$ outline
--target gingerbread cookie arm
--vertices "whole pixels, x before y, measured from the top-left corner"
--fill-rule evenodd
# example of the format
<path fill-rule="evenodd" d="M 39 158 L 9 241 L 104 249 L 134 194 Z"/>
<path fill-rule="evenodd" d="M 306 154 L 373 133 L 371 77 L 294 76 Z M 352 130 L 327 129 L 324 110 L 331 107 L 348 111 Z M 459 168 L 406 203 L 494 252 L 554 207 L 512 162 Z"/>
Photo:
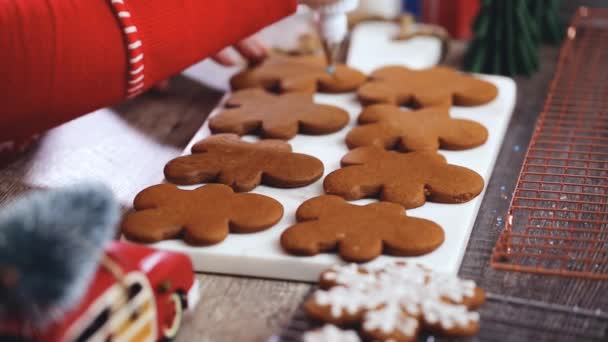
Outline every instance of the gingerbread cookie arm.
<path fill-rule="evenodd" d="M 392 88 L 380 82 L 372 82 L 374 81 L 364 84 L 358 89 L 357 94 L 358 100 L 364 105 L 369 105 L 381 103 L 399 105 L 402 99 L 399 98 Z M 403 100 L 406 102 L 410 99 L 408 98 Z"/>
<path fill-rule="evenodd" d="M 337 107 L 327 105 L 315 104 L 301 113 L 299 123 L 300 121 L 300 127 L 302 132 L 308 134 L 326 134 L 336 132 L 340 130 L 348 124 L 349 120 L 349 116 L 347 112 Z"/>
<path fill-rule="evenodd" d="M 387 202 L 376 202 L 369 204 L 365 205 L 366 208 L 371 208 L 375 211 L 379 213 L 379 215 L 397 217 L 405 215 L 405 208 L 400 205 L 395 203 Z"/>
<path fill-rule="evenodd" d="M 488 135 L 487 129 L 482 125 L 474 121 L 461 119 L 451 119 L 449 125 L 442 129 L 439 137 L 441 148 L 448 150 L 463 150 L 483 145 L 487 141 Z"/>
<path fill-rule="evenodd" d="M 304 201 L 298 208 L 296 212 L 296 218 L 298 222 L 313 220 L 315 220 L 340 208 L 343 208 L 345 204 L 342 198 L 337 196 L 329 195 L 323 195 Z"/>
<path fill-rule="evenodd" d="M 173 202 L 175 198 L 179 196 L 179 191 L 176 187 L 169 184 L 158 184 L 145 189 L 136 195 L 133 202 L 133 206 L 135 210 L 153 209 Z"/>
<path fill-rule="evenodd" d="M 399 144 L 400 139 L 398 132 L 390 132 L 394 131 L 391 126 L 380 123 L 376 123 L 372 124 L 368 124 L 361 126 L 354 127 L 346 136 L 346 143 L 349 149 L 365 146 L 376 146 L 385 149 L 395 149 Z"/>
<path fill-rule="evenodd" d="M 206 154 L 194 154 L 175 158 L 165 165 L 164 171 L 165 177 L 170 183 L 181 185 L 190 185 L 210 182 L 216 180 L 221 168 L 217 159 Z"/>
<path fill-rule="evenodd" d="M 204 246 L 216 244 L 224 240 L 228 235 L 230 231 L 228 219 L 220 215 L 207 217 L 205 218 L 204 222 L 199 221 L 195 222 L 187 223 L 184 228 L 184 241 L 191 245 Z"/>
<path fill-rule="evenodd" d="M 454 94 L 454 104 L 462 106 L 476 106 L 485 104 L 495 99 L 498 95 L 498 90 L 496 86 L 489 82 L 474 78 L 473 76 L 463 75 L 459 81 L 459 87 Z"/>
<path fill-rule="evenodd" d="M 338 244 L 338 238 L 333 230 L 326 228 L 323 223 L 317 220 L 298 223 L 288 228 L 281 234 L 280 242 L 282 247 L 291 254 L 303 256 L 311 256 L 334 249 Z"/>
<path fill-rule="evenodd" d="M 448 91 L 440 89 L 430 89 L 429 91 L 423 92 L 421 91 L 409 96 L 409 101 L 403 101 L 398 104 L 400 105 L 404 105 L 416 108 L 441 107 L 450 107 L 455 104 L 453 100 L 452 94 Z"/>
<path fill-rule="evenodd" d="M 323 175 L 324 167 L 321 161 L 314 157 L 305 154 L 291 153 L 284 156 L 282 160 L 278 160 L 265 166 L 263 170 L 263 183 L 270 186 L 281 188 L 291 188 L 304 186 L 313 183 Z"/>
<path fill-rule="evenodd" d="M 442 228 L 436 223 L 432 221 L 418 218 L 403 216 L 396 221 L 392 231 L 384 236 L 384 249 L 387 254 L 402 256 L 417 256 L 429 253 L 442 245 L 445 239 L 445 234 Z"/>
<path fill-rule="evenodd" d="M 322 74 L 318 81 L 319 90 L 322 92 L 331 93 L 338 93 L 354 91 L 362 84 L 366 81 L 367 76 L 357 70 L 350 68 L 345 65 L 339 64 L 334 66 L 335 71 L 331 74 Z"/>
<path fill-rule="evenodd" d="M 257 142 L 258 145 L 273 150 L 278 150 L 284 152 L 292 152 L 292 148 L 290 144 L 289 144 L 283 140 L 277 139 L 265 139 Z"/>
<path fill-rule="evenodd" d="M 261 82 L 253 75 L 253 71 L 250 69 L 246 69 L 242 71 L 231 77 L 230 81 L 231 89 L 236 90 L 252 88 L 265 87 L 265 86 L 272 87 L 272 83 L 278 84 L 278 80 L 273 81 L 271 80 L 266 80 L 266 82 Z"/>
<path fill-rule="evenodd" d="M 324 180 L 323 186 L 326 193 L 340 196 L 347 200 L 356 200 L 369 197 L 373 197 L 379 193 L 382 189 L 383 180 L 380 179 L 372 173 L 368 172 L 366 167 L 357 165 L 336 170 L 329 174 Z"/>
<path fill-rule="evenodd" d="M 249 168 L 242 165 L 235 165 L 233 168 L 223 168 L 217 177 L 218 183 L 224 184 L 229 186 L 237 192 L 247 192 L 252 190 L 262 182 L 262 170 L 255 168 Z"/>
<path fill-rule="evenodd" d="M 372 161 L 378 153 L 384 153 L 384 151 L 372 146 L 367 146 L 365 147 L 357 148 L 347 153 L 341 160 L 341 166 L 343 167 L 363 164 L 369 161 Z"/>
<path fill-rule="evenodd" d="M 291 118 L 286 117 L 285 120 L 266 120 L 262 121 L 261 128 L 262 126 L 261 133 L 262 137 L 267 138 L 288 140 L 294 138 L 298 132 L 299 127 L 298 121 Z"/>
<path fill-rule="evenodd" d="M 379 196 L 381 200 L 397 203 L 404 207 L 406 209 L 411 209 L 419 207 L 426 203 L 425 185 L 414 181 L 409 182 L 402 182 L 385 184 L 382 188 Z"/>
<path fill-rule="evenodd" d="M 231 108 L 240 107 L 247 103 L 251 101 L 252 98 L 257 99 L 257 101 L 267 102 L 272 101 L 273 95 L 269 94 L 265 90 L 258 88 L 253 88 L 249 89 L 245 89 L 241 90 L 231 93 L 228 99 L 225 104 L 225 108 Z"/>
<path fill-rule="evenodd" d="M 226 150 L 230 151 L 236 149 L 249 147 L 249 143 L 244 141 L 236 134 L 216 134 L 205 138 L 205 139 L 194 144 L 191 150 L 194 153 L 203 153 L 212 150 Z M 260 148 L 266 148 L 273 151 L 277 150 L 285 152 L 292 152 L 292 146 L 283 140 L 266 139 L 256 142 L 256 146 Z"/>
<path fill-rule="evenodd" d="M 375 104 L 364 108 L 358 117 L 356 122 L 360 125 L 364 125 L 379 122 L 387 120 L 390 120 L 395 117 L 398 117 L 400 113 L 399 108 L 393 105 L 385 104 Z"/>
<path fill-rule="evenodd" d="M 239 135 L 244 135 L 256 130 L 261 125 L 261 120 L 252 115 L 248 115 L 246 111 L 244 111 L 237 107 L 238 108 L 225 109 L 218 114 L 209 119 L 209 127 L 213 134 L 222 133 L 233 133 Z"/>
<path fill-rule="evenodd" d="M 283 206 L 277 201 L 271 198 L 262 195 L 246 193 L 244 194 L 235 194 L 229 204 L 230 220 L 230 231 L 238 233 L 250 233 L 264 230 L 274 225 L 279 222 L 283 215 Z"/>
<path fill-rule="evenodd" d="M 441 146 L 441 140 L 436 134 L 432 134 L 424 135 L 424 132 L 415 132 L 413 131 L 409 134 L 400 136 L 397 144 L 399 150 L 404 152 L 425 151 L 437 151 Z"/>
<path fill-rule="evenodd" d="M 383 241 L 381 235 L 349 234 L 346 235 L 346 236 L 338 241 L 338 252 L 343 260 L 351 262 L 367 262 L 376 258 L 382 254 L 383 248 Z M 374 229 L 371 226 L 370 229 Z"/>
<path fill-rule="evenodd" d="M 175 214 L 161 209 L 146 209 L 127 215 L 123 220 L 121 224 L 121 231 L 127 239 L 145 243 L 152 243 L 167 239 L 177 238 L 183 230 L 183 226 Z"/>
<path fill-rule="evenodd" d="M 454 165 L 446 164 L 433 170 L 432 170 L 426 183 L 427 190 L 429 194 L 429 200 L 440 203 L 460 203 L 467 202 L 479 195 L 484 187 L 484 180 L 480 175 L 470 169 Z"/>

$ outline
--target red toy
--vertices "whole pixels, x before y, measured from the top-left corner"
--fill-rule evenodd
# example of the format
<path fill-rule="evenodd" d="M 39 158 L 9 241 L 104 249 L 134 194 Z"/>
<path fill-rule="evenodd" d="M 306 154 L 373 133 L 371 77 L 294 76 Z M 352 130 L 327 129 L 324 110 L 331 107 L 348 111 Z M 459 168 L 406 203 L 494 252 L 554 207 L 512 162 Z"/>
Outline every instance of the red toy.
<path fill-rule="evenodd" d="M 423 9 L 422 22 L 444 26 L 453 38 L 460 39 L 466 39 L 471 38 L 472 34 L 471 27 L 474 20 L 479 10 L 480 4 L 480 0 L 425 0 L 423 3 Z"/>
<path fill-rule="evenodd" d="M 111 242 L 105 250 L 105 256 L 91 282 L 91 286 L 76 308 L 67 313 L 62 320 L 51 325 L 43 331 L 35 333 L 32 341 L 131 341 L 170 341 L 177 335 L 185 309 L 192 310 L 199 300 L 199 284 L 195 277 L 190 259 L 185 255 L 152 249 L 148 247 L 122 242 Z M 16 321 L 0 325 L 0 336 L 23 340 L 20 334 L 25 328 Z"/>

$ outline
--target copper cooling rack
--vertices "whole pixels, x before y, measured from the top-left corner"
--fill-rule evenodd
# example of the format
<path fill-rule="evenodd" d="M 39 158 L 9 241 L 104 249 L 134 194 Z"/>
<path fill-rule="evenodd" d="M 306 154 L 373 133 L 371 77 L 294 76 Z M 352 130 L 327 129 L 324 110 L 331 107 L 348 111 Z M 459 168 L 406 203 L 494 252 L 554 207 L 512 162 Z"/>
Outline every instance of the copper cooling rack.
<path fill-rule="evenodd" d="M 491 266 L 500 269 L 579 277 L 593 279 L 608 279 L 608 10 L 580 8 L 573 20 L 561 51 L 557 69 L 533 135 L 515 190 L 504 228 L 493 251 Z"/>

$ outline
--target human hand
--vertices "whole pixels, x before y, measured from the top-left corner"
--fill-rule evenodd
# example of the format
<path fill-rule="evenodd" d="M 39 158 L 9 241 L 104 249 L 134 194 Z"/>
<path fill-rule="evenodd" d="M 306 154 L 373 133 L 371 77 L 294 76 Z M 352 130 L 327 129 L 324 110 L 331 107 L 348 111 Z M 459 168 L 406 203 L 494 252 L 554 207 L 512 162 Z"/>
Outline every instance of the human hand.
<path fill-rule="evenodd" d="M 253 36 L 241 41 L 232 46 L 238 53 L 243 58 L 249 61 L 259 61 L 266 57 L 267 53 L 267 48 L 257 37 Z M 234 66 L 238 64 L 239 60 L 237 56 L 230 52 L 228 47 L 211 57 L 217 63 L 224 66 Z M 170 86 L 170 80 L 163 80 L 153 87 L 154 90 L 162 93 L 167 92 Z"/>

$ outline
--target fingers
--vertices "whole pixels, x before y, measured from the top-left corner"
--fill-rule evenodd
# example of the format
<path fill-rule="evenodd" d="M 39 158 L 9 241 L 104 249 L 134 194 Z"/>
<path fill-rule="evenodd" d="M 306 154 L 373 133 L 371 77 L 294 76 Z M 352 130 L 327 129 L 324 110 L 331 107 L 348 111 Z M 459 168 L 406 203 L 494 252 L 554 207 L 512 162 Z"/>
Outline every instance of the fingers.
<path fill-rule="evenodd" d="M 265 58 L 267 54 L 267 49 L 263 43 L 258 39 L 254 37 L 249 37 L 237 43 L 233 47 L 243 58 L 251 62 L 258 62 Z M 237 57 L 230 51 L 230 48 L 226 48 L 211 58 L 217 63 L 224 66 L 233 66 L 238 65 L 239 61 Z"/>
<path fill-rule="evenodd" d="M 267 53 L 267 49 L 265 45 L 258 39 L 254 37 L 250 37 L 243 40 L 235 44 L 234 48 L 246 59 L 250 61 L 258 61 L 266 57 Z"/>
<path fill-rule="evenodd" d="M 239 62 L 232 55 L 230 52 L 229 48 L 225 48 L 225 49 L 221 51 L 211 58 L 220 65 L 227 66 L 233 66 L 237 64 Z"/>

